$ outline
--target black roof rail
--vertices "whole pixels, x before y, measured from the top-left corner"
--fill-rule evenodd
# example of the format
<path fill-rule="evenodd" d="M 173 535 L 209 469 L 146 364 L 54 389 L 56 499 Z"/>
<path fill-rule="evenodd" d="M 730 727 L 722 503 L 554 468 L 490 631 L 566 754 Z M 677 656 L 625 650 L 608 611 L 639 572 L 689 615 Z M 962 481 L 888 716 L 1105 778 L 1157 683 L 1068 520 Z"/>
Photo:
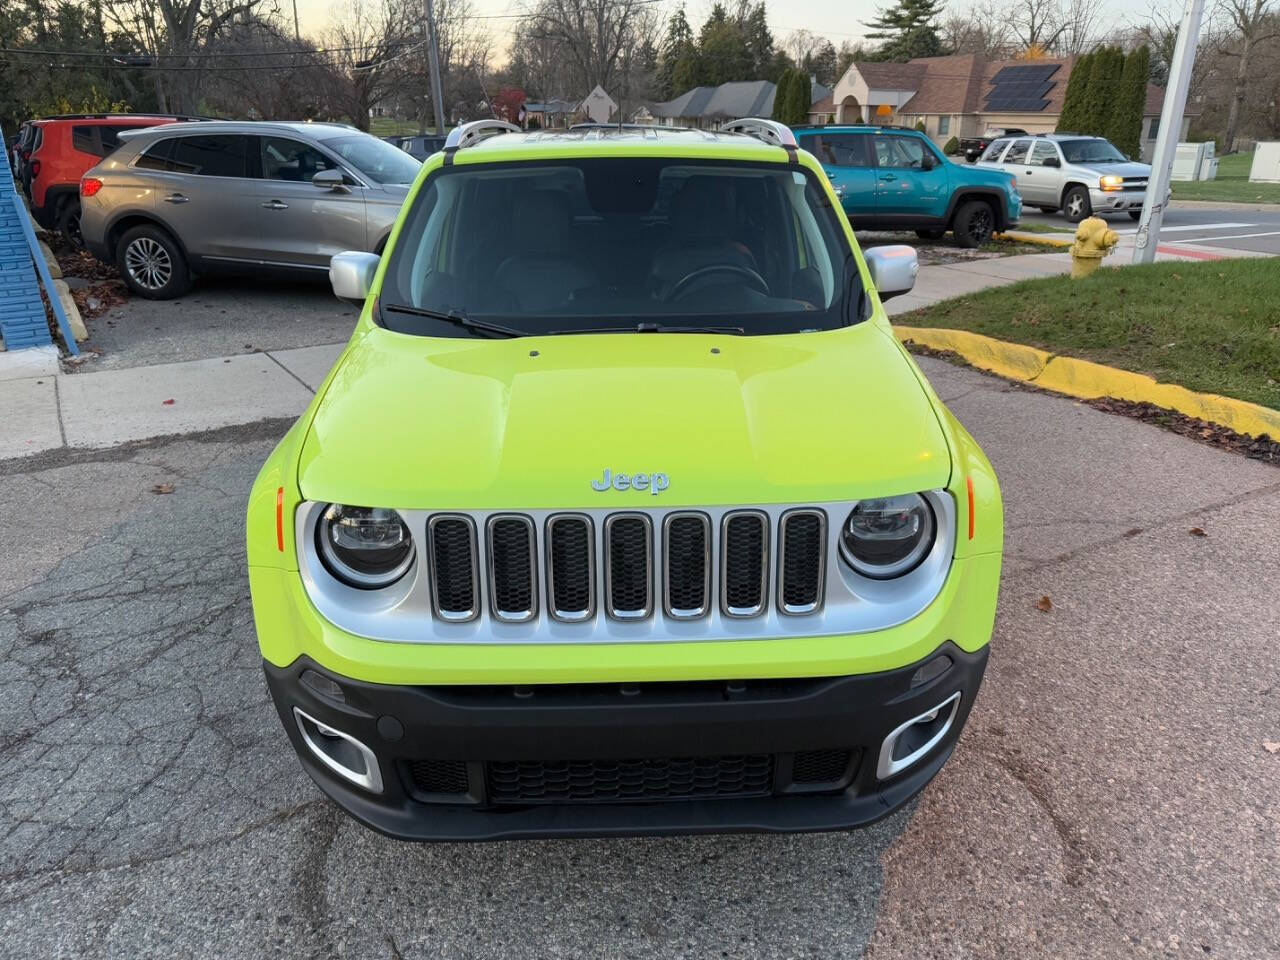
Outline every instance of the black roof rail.
<path fill-rule="evenodd" d="M 100 113 L 63 114 L 34 118 L 41 121 L 56 120 L 137 119 L 168 119 L 178 121 L 206 121 L 219 119 L 212 117 L 193 115 L 183 115 L 163 113 L 148 113 L 107 112 Z"/>

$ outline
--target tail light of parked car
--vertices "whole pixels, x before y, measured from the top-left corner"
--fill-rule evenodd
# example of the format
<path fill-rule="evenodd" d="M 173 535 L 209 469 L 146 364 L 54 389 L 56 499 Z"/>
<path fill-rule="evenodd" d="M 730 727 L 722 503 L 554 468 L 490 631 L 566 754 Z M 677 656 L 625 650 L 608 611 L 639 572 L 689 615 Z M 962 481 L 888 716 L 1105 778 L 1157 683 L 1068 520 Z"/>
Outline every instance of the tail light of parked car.
<path fill-rule="evenodd" d="M 88 198 L 93 197 L 101 188 L 103 184 L 100 179 L 89 177 L 84 177 L 80 182 L 80 193 L 81 197 Z"/>
<path fill-rule="evenodd" d="M 42 166 L 40 159 L 30 160 L 30 165 L 31 175 L 33 179 L 39 176 Z"/>

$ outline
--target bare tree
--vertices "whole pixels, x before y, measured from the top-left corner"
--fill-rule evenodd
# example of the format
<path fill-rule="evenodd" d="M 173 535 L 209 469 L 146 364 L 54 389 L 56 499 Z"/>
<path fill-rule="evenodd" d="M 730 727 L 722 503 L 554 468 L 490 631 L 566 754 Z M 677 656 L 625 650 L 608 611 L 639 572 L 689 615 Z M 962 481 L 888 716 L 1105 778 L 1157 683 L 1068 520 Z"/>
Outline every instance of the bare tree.
<path fill-rule="evenodd" d="M 147 50 L 157 57 L 153 78 L 158 104 L 161 110 L 192 114 L 198 110 L 203 80 L 207 67 L 210 47 L 235 20 L 267 19 L 275 11 L 263 0 L 104 0 L 103 9 L 106 19 L 121 32 L 141 38 Z"/>
<path fill-rule="evenodd" d="M 1104 0 L 1067 0 L 1060 9 L 1059 19 L 1062 29 L 1054 46 L 1054 52 L 1064 55 L 1085 53 L 1099 42 L 1099 24 L 1104 7 Z"/>
<path fill-rule="evenodd" d="M 485 98 L 481 77 L 487 73 L 492 55 L 492 40 L 482 20 L 476 19 L 471 0 L 434 0 L 433 6 L 443 92 L 443 111 L 447 121 L 462 115 L 470 116 L 470 107 Z M 433 112 L 426 47 L 421 46 L 401 59 L 400 83 L 395 94 L 405 112 L 413 115 L 423 132 L 432 120 Z M 425 10 L 421 0 L 398 0 L 402 5 L 402 18 L 409 24 L 425 24 Z"/>
<path fill-rule="evenodd" d="M 415 56 L 422 43 L 421 32 L 415 32 L 413 22 L 407 22 L 401 11 L 384 0 L 350 0 L 341 17 L 333 22 L 321 38 L 321 46 L 329 62 L 327 91 L 330 108 L 335 114 L 345 116 L 361 130 L 368 130 L 372 111 L 387 101 L 398 88 L 406 69 L 405 62 L 408 57 Z"/>
<path fill-rule="evenodd" d="M 293 30 L 284 24 L 251 21 L 235 23 L 209 45 L 208 78 L 204 88 L 204 99 L 218 112 L 233 116 L 248 115 L 258 119 L 298 120 L 314 118 L 322 112 L 324 88 L 329 75 L 325 62 L 313 45 L 295 38 Z"/>
<path fill-rule="evenodd" d="M 963 11 L 952 11 L 943 19 L 941 27 L 942 39 L 947 47 L 960 54 L 976 54 L 987 59 L 998 59 L 1009 56 L 1012 52 L 1012 29 L 1006 14 L 996 0 L 985 0 Z"/>
<path fill-rule="evenodd" d="M 651 11 L 654 4 L 641 0 L 541 0 L 532 11 L 533 36 L 552 41 L 553 49 L 568 61 L 579 96 L 584 95 L 597 83 L 607 89 L 613 89 L 622 63 L 629 49 L 634 51 L 645 43 L 656 44 L 662 20 Z"/>
<path fill-rule="evenodd" d="M 1249 91 L 1250 65 L 1262 45 L 1280 36 L 1280 18 L 1270 0 L 1218 0 L 1218 12 L 1231 30 L 1230 42 L 1218 46 L 1219 54 L 1237 59 L 1224 140 L 1225 152 L 1234 152 L 1241 112 Z"/>

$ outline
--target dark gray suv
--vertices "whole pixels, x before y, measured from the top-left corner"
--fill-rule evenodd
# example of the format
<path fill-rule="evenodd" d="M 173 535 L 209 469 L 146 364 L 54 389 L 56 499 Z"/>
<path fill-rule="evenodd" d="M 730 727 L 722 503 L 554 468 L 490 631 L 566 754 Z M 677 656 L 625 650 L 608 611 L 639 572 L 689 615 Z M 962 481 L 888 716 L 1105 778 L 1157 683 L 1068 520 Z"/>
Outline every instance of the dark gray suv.
<path fill-rule="evenodd" d="M 194 275 L 216 271 L 301 271 L 324 275 L 333 254 L 347 250 L 380 251 L 421 164 L 408 153 L 349 126 L 317 123 L 267 123 L 214 121 L 192 128 L 174 124 L 121 135 L 122 145 L 81 180 L 81 228 L 87 248 L 99 259 L 117 266 L 126 284 L 140 296 L 166 300 L 186 292 Z"/>

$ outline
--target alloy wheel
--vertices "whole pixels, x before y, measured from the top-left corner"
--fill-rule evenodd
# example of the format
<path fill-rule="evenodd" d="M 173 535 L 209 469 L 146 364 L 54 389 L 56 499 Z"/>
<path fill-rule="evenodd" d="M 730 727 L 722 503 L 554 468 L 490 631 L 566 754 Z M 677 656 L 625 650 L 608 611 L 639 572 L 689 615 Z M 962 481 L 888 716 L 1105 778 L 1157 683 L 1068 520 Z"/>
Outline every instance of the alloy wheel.
<path fill-rule="evenodd" d="M 173 262 L 168 252 L 160 243 L 149 237 L 136 238 L 126 249 L 125 258 L 125 265 L 131 279 L 144 289 L 155 291 L 163 289 L 169 282 L 173 273 Z"/>
<path fill-rule="evenodd" d="M 993 231 L 993 222 L 990 210 L 984 209 L 977 212 L 971 217 L 968 228 L 970 238 L 980 245 L 989 241 Z"/>

